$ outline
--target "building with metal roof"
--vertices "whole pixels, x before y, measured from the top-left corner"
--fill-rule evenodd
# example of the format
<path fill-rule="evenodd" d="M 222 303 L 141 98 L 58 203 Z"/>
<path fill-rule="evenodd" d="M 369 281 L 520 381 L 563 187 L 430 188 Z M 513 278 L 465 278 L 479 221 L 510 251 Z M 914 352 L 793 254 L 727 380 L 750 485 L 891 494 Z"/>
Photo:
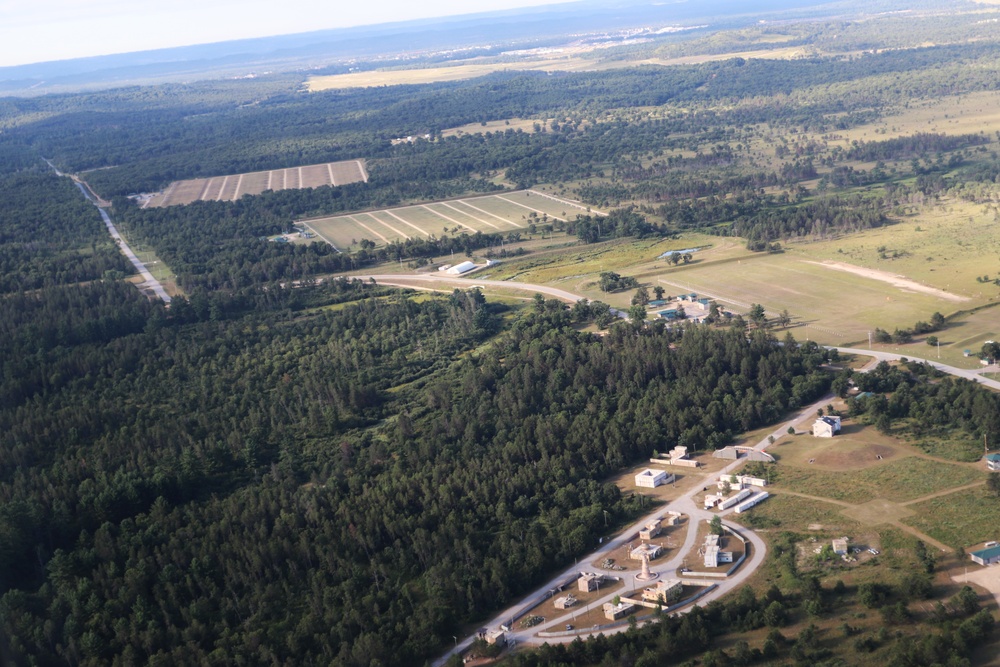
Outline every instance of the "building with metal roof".
<path fill-rule="evenodd" d="M 1000 563 L 1000 546 L 994 542 L 986 544 L 992 545 L 980 550 L 969 553 L 971 559 L 975 562 L 981 565 L 991 565 L 996 563 Z"/>

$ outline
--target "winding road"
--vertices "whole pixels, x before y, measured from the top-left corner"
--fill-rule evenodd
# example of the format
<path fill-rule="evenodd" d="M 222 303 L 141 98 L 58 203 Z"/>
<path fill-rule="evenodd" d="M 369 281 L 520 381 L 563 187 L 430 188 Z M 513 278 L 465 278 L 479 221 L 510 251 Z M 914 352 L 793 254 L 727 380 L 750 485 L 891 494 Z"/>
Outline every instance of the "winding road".
<path fill-rule="evenodd" d="M 716 513 L 704 510 L 695 499 L 703 492 L 705 484 L 697 483 L 683 495 L 634 522 L 594 551 L 580 559 L 584 564 L 600 560 L 633 539 L 635 534 L 649 521 L 664 515 L 667 509 L 685 514 L 688 518 L 684 543 L 673 551 L 672 557 L 660 563 L 651 564 L 650 570 L 661 578 L 676 578 L 684 559 L 694 548 L 700 521 L 710 521 Z M 552 287 L 509 281 L 475 279 L 474 275 L 461 277 L 431 274 L 382 274 L 351 277 L 404 287 L 413 287 L 417 284 L 439 284 L 443 287 L 466 287 L 477 285 L 523 290 L 553 297 L 573 304 L 585 297 Z M 702 604 L 723 596 L 740 586 L 763 564 L 766 554 L 766 543 L 750 529 L 740 526 L 738 530 L 751 545 L 747 559 L 733 575 L 719 581 L 717 587 L 697 601 Z M 552 592 L 561 588 L 582 569 L 594 569 L 575 564 L 561 571 L 544 584 L 515 604 L 499 612 L 486 622 L 487 627 L 496 628 L 507 623 L 526 609 L 552 597 Z M 927 363 L 945 373 L 978 382 L 993 389 L 1000 390 L 1000 382 L 982 377 L 977 371 L 962 369 L 930 360 L 888 352 L 827 346 L 842 353 L 871 357 L 878 361 L 897 361 L 904 357 L 912 361 Z M 517 643 L 563 643 L 591 636 L 594 632 L 583 629 L 553 637 L 539 638 L 537 632 L 559 630 L 566 623 L 567 617 L 563 616 L 527 629 L 511 628 L 505 637 Z M 760 452 L 768 447 L 772 436 L 776 440 L 797 424 L 815 415 L 818 409 L 829 404 L 834 397 L 828 394 L 779 425 L 753 447 Z M 452 656 L 467 651 L 477 635 L 472 635 L 465 638 L 432 664 L 438 667 L 445 664 Z M 597 607 L 612 600 L 619 592 L 613 591 L 589 603 L 588 607 Z M 719 471 L 718 475 L 730 473 L 746 459 L 739 459 Z M 639 573 L 639 568 L 618 572 L 625 580 Z M 628 624 L 599 631 L 607 634 L 627 630 Z M 628 317 L 624 311 L 611 309 L 618 317 Z M 687 613 L 694 605 L 689 605 L 674 613 Z M 731 508 L 718 514 L 725 516 L 736 509 Z"/>

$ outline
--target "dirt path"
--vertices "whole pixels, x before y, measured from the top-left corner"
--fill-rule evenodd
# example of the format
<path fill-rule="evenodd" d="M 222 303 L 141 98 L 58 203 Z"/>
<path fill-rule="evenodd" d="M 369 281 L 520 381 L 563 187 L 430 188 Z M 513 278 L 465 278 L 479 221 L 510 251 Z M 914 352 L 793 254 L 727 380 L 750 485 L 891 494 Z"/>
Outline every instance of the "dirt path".
<path fill-rule="evenodd" d="M 796 492 L 783 489 L 775 490 L 775 495 L 789 495 L 826 503 L 837 505 L 842 507 L 851 508 L 857 507 L 857 505 L 833 499 Z"/>
<path fill-rule="evenodd" d="M 897 521 L 890 521 L 889 524 L 920 539 L 920 540 L 937 548 L 943 552 L 950 552 L 954 551 L 952 548 L 946 545 L 910 526 Z"/>
<path fill-rule="evenodd" d="M 926 496 L 898 504 L 905 506 L 911 505 L 951 494 L 958 492 L 975 488 L 985 485 L 985 481 L 978 482 L 958 487 L 955 487 L 930 494 Z M 923 457 L 935 461 L 939 461 L 941 460 L 930 457 Z"/>
<path fill-rule="evenodd" d="M 913 527 L 896 520 L 886 520 L 885 524 L 890 525 L 919 539 L 939 549 L 943 552 L 953 552 L 952 548 L 925 534 Z M 788 495 L 836 505 L 841 507 L 853 509 L 860 506 L 842 501 L 782 489 L 773 492 L 777 495 Z M 902 506 L 945 495 L 966 489 L 983 485 L 985 482 L 978 483 L 954 488 L 935 493 L 916 500 L 898 504 Z"/>
<path fill-rule="evenodd" d="M 827 260 L 820 262 L 801 260 L 807 263 L 817 265 L 890 284 L 902 290 L 909 290 L 926 294 L 957 303 L 963 303 L 971 300 L 970 298 L 958 295 L 919 283 L 900 275 L 874 269 L 870 269 L 832 260 Z"/>

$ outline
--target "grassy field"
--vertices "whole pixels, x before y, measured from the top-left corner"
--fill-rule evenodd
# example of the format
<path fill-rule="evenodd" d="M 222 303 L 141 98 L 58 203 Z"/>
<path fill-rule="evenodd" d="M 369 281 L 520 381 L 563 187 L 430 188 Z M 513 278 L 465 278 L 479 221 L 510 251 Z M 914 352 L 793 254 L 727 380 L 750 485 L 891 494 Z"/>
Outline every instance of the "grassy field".
<path fill-rule="evenodd" d="M 587 213 L 587 208 L 578 203 L 535 191 L 525 190 L 462 199 L 405 206 L 382 210 L 298 221 L 298 225 L 308 228 L 317 234 L 317 241 L 326 241 L 341 250 L 354 250 L 365 238 L 379 245 L 412 238 L 427 238 L 461 234 L 488 233 L 519 234 L 527 239 L 531 223 L 541 226 L 556 220 L 568 220 Z"/>
<path fill-rule="evenodd" d="M 792 318 L 792 331 L 797 338 L 840 344 L 867 339 L 867 333 L 877 326 L 889 330 L 910 326 L 919 319 L 928 320 L 933 312 L 948 309 L 952 302 L 938 297 L 892 287 L 881 281 L 830 268 L 808 260 L 805 252 L 768 255 L 756 254 L 720 262 L 706 260 L 662 271 L 652 277 L 654 284 L 660 284 L 670 291 L 690 291 L 715 299 L 739 312 L 746 312 L 753 303 L 763 304 L 770 316 L 787 309 Z"/>
<path fill-rule="evenodd" d="M 903 502 L 916 499 L 935 492 L 977 482 L 983 480 L 983 473 L 974 468 L 916 457 L 905 457 L 897 460 L 885 460 L 867 469 L 837 471 L 783 466 L 777 487 L 790 489 L 808 494 L 861 505 L 876 497 L 895 502 Z"/>
<path fill-rule="evenodd" d="M 807 434 L 783 437 L 767 450 L 779 460 L 779 476 L 775 487 L 850 504 L 862 505 L 877 498 L 897 503 L 911 501 L 933 493 L 982 481 L 985 473 L 975 464 L 950 463 L 927 457 L 914 446 L 879 432 L 872 427 L 859 425 L 846 420 L 841 435 L 834 438 L 817 438 Z"/>
<path fill-rule="evenodd" d="M 189 204 L 195 201 L 234 201 L 246 194 L 255 195 L 269 189 L 277 191 L 287 189 L 309 188 L 330 185 L 336 186 L 368 180 L 368 176 L 362 160 L 351 160 L 334 163 L 327 163 L 267 171 L 213 177 L 175 182 L 149 200 L 147 207 L 154 207 Z"/>
<path fill-rule="evenodd" d="M 746 513 L 729 517 L 729 520 L 741 523 L 753 528 L 774 528 L 792 530 L 832 531 L 838 533 L 855 534 L 861 529 L 861 523 L 844 515 L 840 506 L 817 500 L 782 494 L 778 492 Z"/>
<path fill-rule="evenodd" d="M 964 548 L 988 540 L 998 539 L 1000 532 L 996 518 L 1000 511 L 1000 499 L 988 496 L 984 486 L 939 497 L 909 506 L 916 513 L 903 521 L 953 548 Z"/>
<path fill-rule="evenodd" d="M 507 130 L 519 130 L 530 133 L 534 132 L 535 123 L 541 123 L 542 121 L 531 119 L 510 118 L 512 119 L 493 120 L 479 123 L 473 123 L 453 128 L 446 129 L 440 133 L 445 137 L 452 136 L 459 136 L 467 134 L 484 134 L 488 132 L 503 132 Z"/>
<path fill-rule="evenodd" d="M 312 93 L 327 90 L 398 85 L 407 85 L 466 80 L 501 71 L 582 71 L 594 69 L 598 62 L 593 59 L 581 57 L 582 51 L 574 51 L 558 57 L 532 58 L 510 60 L 478 61 L 461 61 L 457 64 L 436 67 L 416 68 L 389 68 L 343 74 L 310 77 L 306 83 L 307 90 Z"/>

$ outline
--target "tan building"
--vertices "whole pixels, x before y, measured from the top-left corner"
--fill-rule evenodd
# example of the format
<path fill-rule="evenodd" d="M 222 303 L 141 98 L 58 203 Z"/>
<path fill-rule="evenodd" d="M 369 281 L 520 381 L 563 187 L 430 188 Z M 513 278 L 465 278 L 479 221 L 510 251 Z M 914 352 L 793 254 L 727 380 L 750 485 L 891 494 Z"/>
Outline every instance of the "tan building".
<path fill-rule="evenodd" d="M 582 592 L 591 592 L 599 589 L 599 586 L 604 576 L 594 573 L 585 573 L 578 579 L 578 590 Z"/>
<path fill-rule="evenodd" d="M 563 610 L 567 609 L 573 606 L 578 602 L 576 598 L 572 595 L 568 595 L 563 597 L 557 598 L 554 603 L 554 606 L 556 609 Z"/>
<path fill-rule="evenodd" d="M 630 559 L 637 560 L 642 560 L 644 555 L 653 560 L 660 556 L 663 550 L 661 546 L 654 544 L 642 544 L 630 550 Z"/>
<path fill-rule="evenodd" d="M 661 533 L 661 520 L 657 519 L 646 524 L 644 528 L 639 531 L 639 536 L 641 540 L 650 540 L 657 536 Z"/>
<path fill-rule="evenodd" d="M 683 592 L 683 585 L 681 581 L 676 579 L 658 581 L 655 587 L 645 588 L 642 593 L 643 600 L 654 602 L 660 602 L 667 604 L 679 600 Z"/>
<path fill-rule="evenodd" d="M 623 601 L 616 605 L 609 602 L 603 605 L 603 610 L 605 617 L 609 620 L 617 620 L 626 616 L 634 610 L 635 605 L 629 602 Z"/>

